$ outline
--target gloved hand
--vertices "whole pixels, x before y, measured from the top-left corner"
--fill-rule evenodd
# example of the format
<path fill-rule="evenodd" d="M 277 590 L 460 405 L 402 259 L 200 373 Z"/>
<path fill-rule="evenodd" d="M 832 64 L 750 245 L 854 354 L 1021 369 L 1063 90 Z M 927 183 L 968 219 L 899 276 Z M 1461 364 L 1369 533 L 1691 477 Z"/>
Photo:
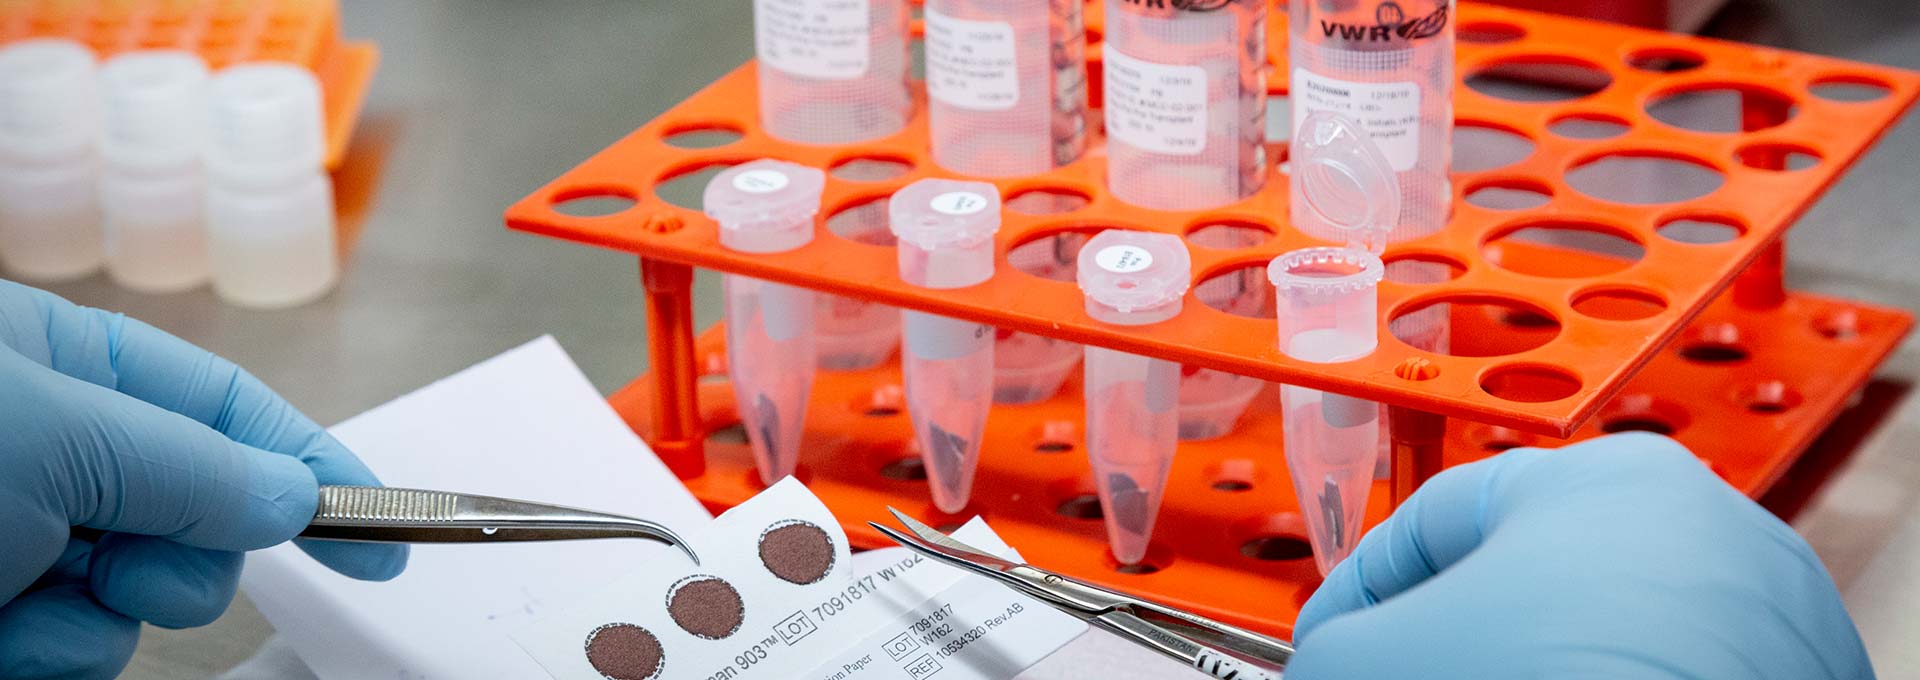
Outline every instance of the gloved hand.
<path fill-rule="evenodd" d="M 376 485 L 376 478 L 343 446 L 244 370 L 193 345 L 125 316 L 74 305 L 45 292 L 0 279 L 0 675 L 9 678 L 113 678 L 133 654 L 141 620 L 169 628 L 201 626 L 220 616 L 235 593 L 244 551 L 269 547 L 294 537 L 314 515 L 318 483 Z M 405 547 L 303 541 L 305 552 L 344 575 L 371 580 L 391 579 L 405 567 Z"/>
<path fill-rule="evenodd" d="M 1874 676 L 1867 655 L 1829 575 L 1807 544 L 1782 522 L 1723 483 L 1676 442 L 1656 435 L 1634 433 L 1601 438 L 1556 450 L 1518 449 L 1437 475 L 1361 542 L 1302 609 L 1296 630 L 1297 652 L 1286 680 L 1461 678 L 1480 680 L 1554 678 L 1857 680 Z"/>

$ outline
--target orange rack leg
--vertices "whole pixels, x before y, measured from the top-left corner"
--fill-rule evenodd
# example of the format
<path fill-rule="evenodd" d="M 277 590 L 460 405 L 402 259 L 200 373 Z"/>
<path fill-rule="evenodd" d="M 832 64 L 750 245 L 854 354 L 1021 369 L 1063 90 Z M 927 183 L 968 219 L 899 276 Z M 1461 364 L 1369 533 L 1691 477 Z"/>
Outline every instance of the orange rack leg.
<path fill-rule="evenodd" d="M 647 299 L 647 325 L 653 398 L 658 407 L 652 411 L 650 444 L 670 469 L 682 479 L 696 478 L 705 473 L 704 434 L 698 426 L 697 377 L 693 331 L 692 296 L 692 268 L 686 265 L 640 257 L 641 276 Z"/>
<path fill-rule="evenodd" d="M 1763 247 L 1752 264 L 1738 275 L 1733 284 L 1735 304 L 1752 309 L 1771 309 L 1783 304 L 1787 298 L 1784 282 L 1785 255 L 1783 240 L 1777 239 Z M 1743 95 L 1741 107 L 1742 128 L 1747 131 L 1765 130 L 1787 122 L 1793 115 L 1792 105 L 1784 100 Z M 1788 155 L 1784 148 L 1746 149 L 1740 161 L 1754 168 L 1778 171 L 1789 169 Z"/>
<path fill-rule="evenodd" d="M 1390 506 L 1396 509 L 1428 480 L 1443 469 L 1442 455 L 1447 431 L 1447 417 L 1409 407 L 1388 405 L 1388 419 L 1391 463 Z M 1396 377 L 1417 381 L 1431 379 L 1438 372 L 1430 361 L 1415 357 L 1404 362 L 1395 369 Z"/>

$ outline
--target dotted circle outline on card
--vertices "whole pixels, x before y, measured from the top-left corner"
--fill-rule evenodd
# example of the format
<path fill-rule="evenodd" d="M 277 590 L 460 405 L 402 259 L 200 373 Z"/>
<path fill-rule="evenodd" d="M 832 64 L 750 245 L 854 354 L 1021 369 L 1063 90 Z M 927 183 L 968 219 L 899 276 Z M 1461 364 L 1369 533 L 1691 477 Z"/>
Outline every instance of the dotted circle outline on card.
<path fill-rule="evenodd" d="M 711 574 L 694 574 L 679 579 L 669 586 L 663 599 L 663 608 L 678 627 L 689 634 L 705 640 L 720 640 L 728 638 L 735 634 L 743 627 L 746 616 L 746 608 L 744 600 L 739 591 L 731 582 L 719 576 Z M 675 598 L 683 588 L 702 581 L 713 581 L 722 584 L 731 595 L 739 613 L 738 617 L 727 632 L 716 637 L 697 632 L 691 629 L 674 614 L 672 608 Z"/>
<path fill-rule="evenodd" d="M 838 560 L 837 550 L 831 534 L 815 523 L 801 519 L 785 519 L 776 522 L 762 531 L 756 543 L 756 551 L 763 567 L 780 580 L 798 585 L 809 585 L 823 581 L 832 571 Z M 769 564 L 764 551 L 767 538 L 776 531 L 793 526 L 806 526 L 820 533 L 828 548 L 828 560 L 818 576 L 808 581 L 803 582 L 790 580 L 780 574 Z"/>

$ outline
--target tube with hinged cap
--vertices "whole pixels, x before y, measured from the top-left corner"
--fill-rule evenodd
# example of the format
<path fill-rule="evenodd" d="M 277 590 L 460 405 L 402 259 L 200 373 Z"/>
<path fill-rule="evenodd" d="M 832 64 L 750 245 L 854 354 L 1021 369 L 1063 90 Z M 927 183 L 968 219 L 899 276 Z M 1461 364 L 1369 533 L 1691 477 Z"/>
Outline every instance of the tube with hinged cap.
<path fill-rule="evenodd" d="M 943 512 L 958 513 L 968 502 L 986 419 L 993 401 L 994 332 L 988 325 L 911 310 L 901 310 L 905 350 L 902 359 L 906 399 L 935 505 Z M 983 283 L 994 275 L 994 236 L 1001 223 L 998 189 L 988 183 L 925 179 L 899 190 L 889 200 L 890 225 L 896 238 L 900 275 L 907 283 L 931 289 L 958 289 Z"/>
<path fill-rule="evenodd" d="M 1113 555 L 1122 564 L 1140 563 L 1146 556 L 1166 479 L 1178 442 L 1179 363 L 1088 345 L 1085 350 L 1086 440 Z M 1077 277 L 1089 316 L 1109 324 L 1128 326 L 1147 325 L 1167 320 L 1179 314 L 1190 283 L 1190 255 L 1184 242 L 1175 235 L 1110 229 L 1093 237 L 1079 253 Z"/>
<path fill-rule="evenodd" d="M 728 365 L 740 419 L 752 448 L 761 482 L 770 485 L 793 473 L 797 466 L 808 402 L 816 371 L 814 324 L 814 291 L 729 273 L 723 277 Z M 719 223 L 719 240 L 724 247 L 744 253 L 779 253 L 803 247 L 812 241 L 825 178 L 820 170 L 782 161 L 763 159 L 735 166 L 717 175 L 707 186 L 703 197 L 704 212 Z"/>
<path fill-rule="evenodd" d="M 1315 113 L 1302 123 L 1302 156 L 1293 159 L 1292 200 L 1304 207 L 1297 228 L 1312 235 L 1344 242 L 1346 246 L 1306 248 L 1284 254 L 1270 262 L 1267 276 L 1275 288 L 1279 351 L 1296 360 L 1317 363 L 1337 363 L 1369 356 L 1378 345 L 1378 285 L 1386 271 L 1378 255 L 1398 216 L 1399 194 L 1392 172 L 1361 126 L 1338 114 Z M 1358 538 L 1383 441 L 1380 405 L 1372 401 L 1293 385 L 1281 386 L 1285 456 L 1319 570 L 1324 574 L 1351 552 Z"/>

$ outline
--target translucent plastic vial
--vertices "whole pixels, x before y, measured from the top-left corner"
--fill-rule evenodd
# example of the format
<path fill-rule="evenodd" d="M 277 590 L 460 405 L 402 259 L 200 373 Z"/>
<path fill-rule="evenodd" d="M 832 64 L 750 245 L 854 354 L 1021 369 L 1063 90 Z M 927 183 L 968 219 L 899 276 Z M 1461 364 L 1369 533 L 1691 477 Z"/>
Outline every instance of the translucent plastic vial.
<path fill-rule="evenodd" d="M 761 119 L 768 133 L 780 139 L 809 144 L 837 144 L 876 139 L 897 133 L 911 117 L 912 101 L 908 88 L 908 12 L 906 0 L 753 0 Z"/>
<path fill-rule="evenodd" d="M 15 42 L 0 50 L 0 261 L 9 276 L 35 281 L 57 281 L 85 277 L 99 268 L 103 259 L 103 241 L 96 198 L 98 166 L 94 147 L 99 128 L 99 108 L 94 54 L 89 48 L 69 40 L 38 39 Z"/>
<path fill-rule="evenodd" d="M 1366 128 L 1397 175 L 1402 198 L 1393 241 L 1430 234 L 1444 227 L 1452 204 L 1449 180 L 1454 49 L 1453 0 L 1290 0 L 1290 91 L 1296 140 L 1301 126 L 1312 112 L 1330 112 L 1348 116 Z M 1294 205 L 1295 220 L 1303 208 Z M 1301 153 L 1296 141 L 1293 157 Z"/>
<path fill-rule="evenodd" d="M 910 310 L 902 310 L 904 344 L 903 365 L 905 394 L 935 505 L 943 512 L 958 513 L 967 505 L 994 388 L 994 334 L 991 326 Z M 890 227 L 896 237 L 900 277 L 909 284 L 932 289 L 958 289 L 980 284 L 993 277 L 995 258 L 993 237 L 1001 223 L 998 190 L 991 184 L 927 178 L 905 187 L 889 199 Z"/>
<path fill-rule="evenodd" d="M 1085 347 L 1086 439 L 1112 552 L 1122 564 L 1134 564 L 1144 560 L 1158 513 L 1166 478 L 1178 444 L 1179 363 L 1089 346 Z M 1089 316 L 1114 325 L 1145 325 L 1168 320 L 1181 311 L 1183 298 L 1190 285 L 1190 255 L 1180 237 L 1168 234 L 1107 230 L 1092 238 L 1079 255 L 1078 280 Z"/>
<path fill-rule="evenodd" d="M 1192 210 L 1222 206 L 1251 195 L 1264 184 L 1267 162 L 1264 146 L 1266 97 L 1265 0 L 1212 0 L 1205 2 L 1167 2 L 1160 0 L 1106 0 L 1104 56 L 1104 109 L 1108 154 L 1107 184 L 1120 201 L 1161 210 Z"/>
<path fill-rule="evenodd" d="M 924 8 L 927 80 L 932 155 L 939 165 L 953 171 L 975 176 L 998 177 L 1035 175 L 1078 159 L 1087 144 L 1085 38 L 1081 0 L 929 0 Z"/>
<path fill-rule="evenodd" d="M 246 307 L 273 308 L 296 306 L 322 297 L 334 286 L 338 276 L 332 184 L 323 169 L 324 137 L 320 85 L 307 69 L 288 64 L 260 63 L 230 67 L 216 74 L 211 83 L 210 142 L 206 159 L 209 183 L 206 201 L 209 259 L 215 293 L 230 303 Z"/>
<path fill-rule="evenodd" d="M 809 397 L 817 370 L 814 317 L 815 294 L 812 290 L 731 274 L 723 276 L 728 364 L 739 416 L 754 454 L 761 482 L 770 485 L 795 472 Z M 825 179 L 822 171 L 786 162 L 762 159 L 732 167 L 711 180 L 704 193 L 704 212 L 719 223 L 721 245 L 745 253 L 775 253 L 797 249 L 811 242 Z"/>
<path fill-rule="evenodd" d="M 1374 402 L 1292 385 L 1281 385 L 1285 454 L 1302 514 L 1306 518 L 1317 567 L 1325 575 L 1352 550 L 1358 538 L 1380 448 L 1380 406 Z M 1385 271 L 1378 257 L 1358 249 L 1324 247 L 1293 251 L 1273 260 L 1267 274 L 1277 290 L 1280 350 L 1296 360 L 1333 364 L 1366 356 L 1377 346 L 1377 286 Z"/>
<path fill-rule="evenodd" d="M 205 284 L 210 277 L 205 204 L 207 187 L 202 163 L 207 137 L 206 117 L 209 74 L 204 61 L 194 53 L 168 50 L 128 52 L 110 59 L 100 71 L 104 118 L 101 152 L 104 163 L 100 184 L 100 204 L 105 236 L 106 269 L 110 278 L 123 287 L 149 293 L 177 292 Z"/>

